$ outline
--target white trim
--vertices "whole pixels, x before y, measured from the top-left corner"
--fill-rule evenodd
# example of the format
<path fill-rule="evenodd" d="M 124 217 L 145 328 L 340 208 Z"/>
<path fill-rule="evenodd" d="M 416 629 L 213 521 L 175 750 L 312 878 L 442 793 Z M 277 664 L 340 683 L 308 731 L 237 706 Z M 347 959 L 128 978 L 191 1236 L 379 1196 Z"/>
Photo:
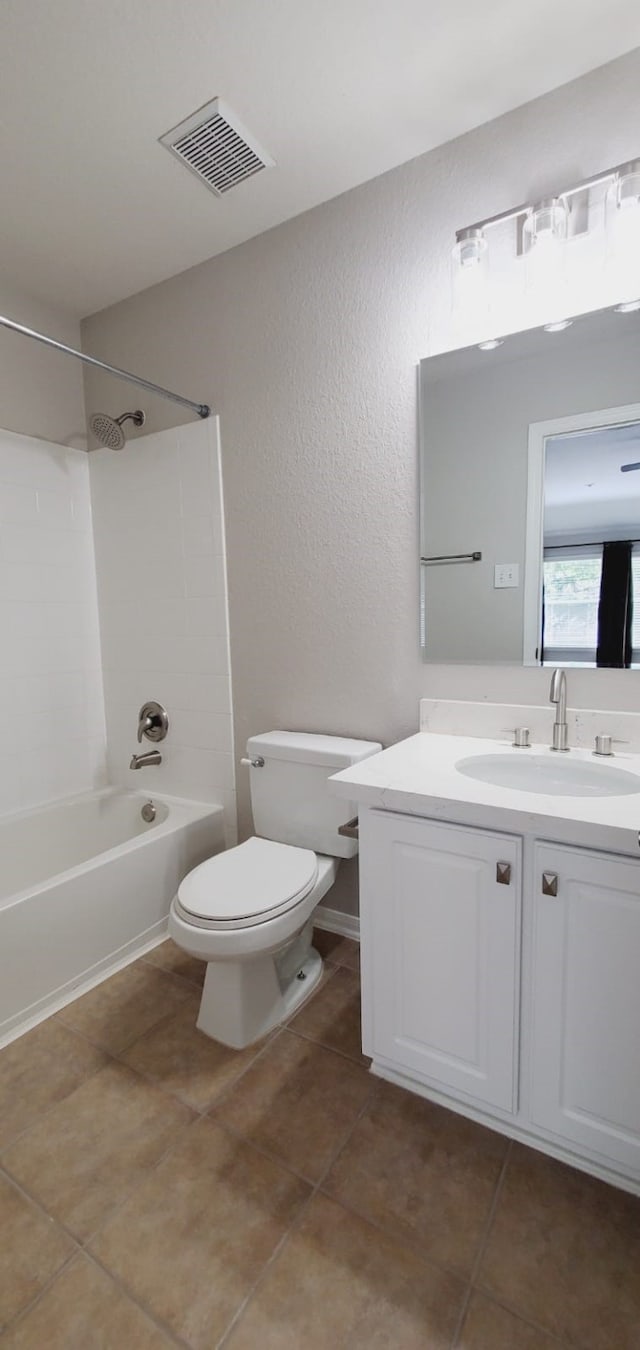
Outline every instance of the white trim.
<path fill-rule="evenodd" d="M 85 994 L 165 941 L 168 935 L 168 918 L 164 918 L 80 975 L 70 980 L 3 1023 L 0 1044 L 1 1049 Z"/>
<path fill-rule="evenodd" d="M 314 926 L 321 930 L 335 933 L 359 941 L 360 935 L 360 922 L 357 916 L 347 914 L 340 911 L 319 905 L 313 916 Z"/>
<path fill-rule="evenodd" d="M 530 424 L 528 439 L 528 467 L 527 510 L 525 540 L 525 565 L 523 589 L 524 614 L 523 625 L 523 666 L 539 666 L 536 654 L 541 638 L 542 574 L 543 545 L 544 477 L 546 440 L 552 436 L 577 434 L 603 427 L 621 426 L 640 421 L 640 403 L 598 410 L 582 412 Z"/>

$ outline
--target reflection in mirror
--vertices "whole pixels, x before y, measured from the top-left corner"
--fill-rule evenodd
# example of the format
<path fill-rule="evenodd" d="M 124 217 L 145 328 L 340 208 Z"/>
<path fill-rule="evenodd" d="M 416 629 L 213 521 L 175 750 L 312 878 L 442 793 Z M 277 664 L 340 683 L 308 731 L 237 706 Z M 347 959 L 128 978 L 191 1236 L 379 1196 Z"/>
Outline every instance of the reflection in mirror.
<path fill-rule="evenodd" d="M 571 664 L 626 667 L 640 662 L 640 540 L 637 536 L 640 519 L 640 406 L 637 421 L 549 437 L 545 444 L 542 601 L 540 620 L 540 652 L 544 664 Z"/>
<path fill-rule="evenodd" d="M 469 348 L 424 360 L 420 367 L 421 586 L 421 633 L 425 660 L 498 664 L 568 664 L 629 667 L 640 662 L 640 315 L 603 311 L 577 319 L 561 333 L 539 329 L 510 336 L 492 352 Z"/>

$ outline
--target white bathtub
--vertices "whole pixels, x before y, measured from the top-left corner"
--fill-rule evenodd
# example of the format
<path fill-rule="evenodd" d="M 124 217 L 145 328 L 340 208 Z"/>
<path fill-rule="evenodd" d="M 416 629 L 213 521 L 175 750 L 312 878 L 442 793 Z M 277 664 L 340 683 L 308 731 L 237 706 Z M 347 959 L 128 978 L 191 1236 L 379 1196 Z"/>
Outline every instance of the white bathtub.
<path fill-rule="evenodd" d="M 139 953 L 150 948 L 165 932 L 170 903 L 183 876 L 202 860 L 224 848 L 223 810 L 220 806 L 167 797 L 155 799 L 156 821 L 146 824 L 140 814 L 149 794 L 108 789 L 0 820 L 0 1045 L 10 1040 Z"/>

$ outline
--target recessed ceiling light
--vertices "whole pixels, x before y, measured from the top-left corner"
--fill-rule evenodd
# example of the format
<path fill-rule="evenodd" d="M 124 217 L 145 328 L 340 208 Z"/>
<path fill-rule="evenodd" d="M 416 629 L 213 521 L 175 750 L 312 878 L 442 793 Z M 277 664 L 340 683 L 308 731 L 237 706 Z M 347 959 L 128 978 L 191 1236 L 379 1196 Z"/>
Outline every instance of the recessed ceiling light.
<path fill-rule="evenodd" d="M 573 324 L 573 320 L 565 319 L 566 320 L 557 321 L 543 325 L 545 332 L 553 333 L 563 331 Z"/>
<path fill-rule="evenodd" d="M 479 350 L 484 351 L 492 351 L 504 344 L 504 339 L 495 339 L 487 340 L 480 343 L 478 345 Z"/>
<path fill-rule="evenodd" d="M 636 311 L 640 309 L 640 299 L 622 303 L 614 307 L 614 312 L 624 314 Z"/>

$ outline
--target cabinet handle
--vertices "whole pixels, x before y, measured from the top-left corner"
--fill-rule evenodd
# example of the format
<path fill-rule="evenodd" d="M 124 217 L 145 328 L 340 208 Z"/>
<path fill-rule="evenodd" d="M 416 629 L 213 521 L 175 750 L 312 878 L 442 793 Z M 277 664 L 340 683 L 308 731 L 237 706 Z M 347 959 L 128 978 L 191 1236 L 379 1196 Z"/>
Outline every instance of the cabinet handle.
<path fill-rule="evenodd" d="M 496 865 L 496 883 L 504 885 L 511 885 L 511 864 L 508 862 L 502 862 L 498 861 Z"/>
<path fill-rule="evenodd" d="M 556 897 L 558 893 L 558 875 L 551 872 L 543 872 L 542 877 L 542 894 Z"/>

